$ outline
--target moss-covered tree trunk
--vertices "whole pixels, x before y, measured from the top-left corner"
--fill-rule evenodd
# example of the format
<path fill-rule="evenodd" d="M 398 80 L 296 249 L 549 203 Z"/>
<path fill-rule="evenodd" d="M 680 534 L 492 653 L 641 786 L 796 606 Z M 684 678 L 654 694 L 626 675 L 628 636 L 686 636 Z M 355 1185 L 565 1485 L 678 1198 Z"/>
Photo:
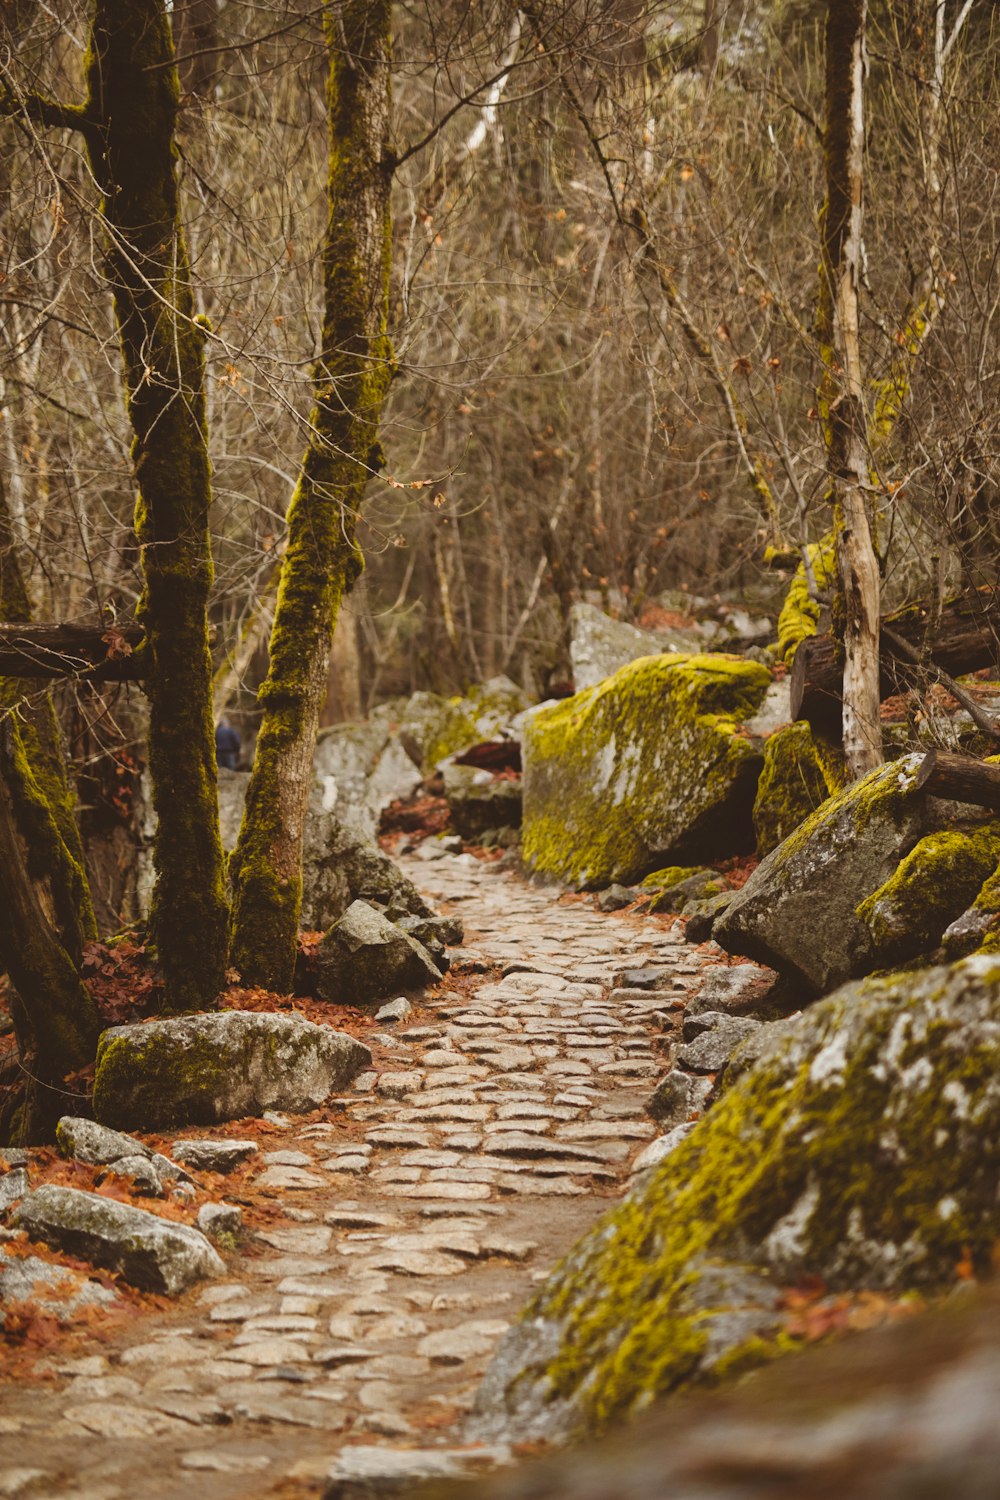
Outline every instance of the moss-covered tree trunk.
<path fill-rule="evenodd" d="M 284 992 L 292 983 L 301 893 L 302 845 L 318 719 L 327 683 L 332 636 L 341 599 L 361 568 L 355 523 L 367 481 L 380 466 L 379 421 L 391 371 L 387 332 L 390 237 L 389 196 L 393 168 L 388 146 L 390 123 L 391 6 L 387 0 L 348 0 L 336 16 L 328 13 L 330 157 L 328 223 L 324 252 L 325 306 L 322 351 L 314 371 L 315 393 L 310 439 L 288 515 L 288 539 L 270 644 L 270 668 L 259 695 L 263 716 L 239 840 L 230 865 L 234 891 L 232 960 L 246 981 Z"/>
<path fill-rule="evenodd" d="M 48 690 L 27 681 L 0 678 L 0 966 L 11 980 L 10 1005 L 26 1089 L 15 1120 L 4 1120 L 0 1136 L 20 1142 L 44 1140 L 68 1102 L 61 1086 L 66 1075 L 87 1065 L 93 1058 L 99 1027 L 97 1011 L 78 974 L 82 945 L 97 935 L 83 861 L 83 851 L 64 767 L 57 720 Z M 12 623 L 30 620 L 30 601 L 18 557 L 6 496 L 0 483 L 0 618 Z"/>
<path fill-rule="evenodd" d="M 849 771 L 858 778 L 882 762 L 879 650 L 880 577 L 868 512 L 869 473 L 859 329 L 859 291 L 862 268 L 864 117 L 864 60 L 866 0 L 829 0 L 826 33 L 826 206 L 823 249 L 823 302 L 827 303 L 829 328 L 827 431 L 837 554 L 844 611 L 843 743 Z"/>
<path fill-rule="evenodd" d="M 149 929 L 165 979 L 167 1007 L 176 1011 L 211 1007 L 224 983 L 228 924 L 218 819 L 207 610 L 212 571 L 208 529 L 211 489 L 205 425 L 203 332 L 194 321 L 187 255 L 178 209 L 174 138 L 179 92 L 170 27 L 163 0 L 95 0 L 88 65 L 87 142 L 93 170 L 103 195 L 108 270 L 118 323 L 138 491 L 134 525 L 141 548 L 144 588 L 138 613 L 146 631 L 146 689 L 150 699 L 149 766 L 158 825 L 154 850 L 155 880 Z"/>

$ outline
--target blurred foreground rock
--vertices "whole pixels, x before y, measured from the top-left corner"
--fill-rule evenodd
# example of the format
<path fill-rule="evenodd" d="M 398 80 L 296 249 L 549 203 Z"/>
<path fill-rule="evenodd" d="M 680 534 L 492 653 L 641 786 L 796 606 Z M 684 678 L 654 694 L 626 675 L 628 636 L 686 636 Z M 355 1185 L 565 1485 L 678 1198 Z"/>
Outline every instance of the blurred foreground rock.
<path fill-rule="evenodd" d="M 731 1389 L 659 1404 L 602 1440 L 574 1446 L 540 1461 L 524 1462 L 489 1479 L 424 1487 L 419 1500 L 590 1500 L 933 1500 L 995 1500 L 1000 1490 L 1000 1291 L 991 1286 L 957 1291 L 944 1306 L 899 1323 L 790 1356 Z"/>

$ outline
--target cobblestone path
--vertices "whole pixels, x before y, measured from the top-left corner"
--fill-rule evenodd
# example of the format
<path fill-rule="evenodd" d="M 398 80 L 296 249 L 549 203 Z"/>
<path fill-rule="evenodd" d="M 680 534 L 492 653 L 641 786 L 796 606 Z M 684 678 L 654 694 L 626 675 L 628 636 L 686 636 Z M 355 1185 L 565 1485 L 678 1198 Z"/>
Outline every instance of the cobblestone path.
<path fill-rule="evenodd" d="M 601 914 L 463 856 L 408 866 L 408 872 L 433 900 L 461 914 L 466 926 L 466 951 L 490 970 L 474 994 L 442 988 L 383 1041 L 380 1070 L 361 1077 L 345 1102 L 343 1125 L 295 1122 L 262 1140 L 255 1186 L 280 1203 L 281 1217 L 229 1260 L 231 1274 L 65 1357 L 51 1356 L 46 1384 L 20 1387 L 0 1378 L 0 1494 L 61 1500 L 178 1499 L 196 1489 L 207 1500 L 320 1494 L 329 1466 L 348 1445 L 404 1450 L 461 1447 L 460 1427 L 496 1340 L 556 1259 L 621 1191 L 634 1158 L 656 1131 L 642 1109 L 656 1078 L 667 1069 L 663 1030 L 710 959 L 657 920 Z M 628 971 L 653 965 L 664 970 L 656 990 L 628 986 Z"/>

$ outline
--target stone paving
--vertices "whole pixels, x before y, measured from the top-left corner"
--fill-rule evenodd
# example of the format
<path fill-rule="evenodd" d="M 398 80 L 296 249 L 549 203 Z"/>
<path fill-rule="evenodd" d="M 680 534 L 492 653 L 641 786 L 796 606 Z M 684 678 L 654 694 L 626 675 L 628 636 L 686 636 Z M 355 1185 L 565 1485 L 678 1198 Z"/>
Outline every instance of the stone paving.
<path fill-rule="evenodd" d="M 621 1190 L 634 1159 L 657 1132 L 643 1105 L 669 1063 L 671 1030 L 701 970 L 721 955 L 693 949 L 664 921 L 598 913 L 587 901 L 563 900 L 465 855 L 407 869 L 428 895 L 461 915 L 467 928 L 461 975 L 481 960 L 485 980 L 471 996 L 447 987 L 380 1038 L 392 1065 L 361 1076 L 344 1102 L 343 1125 L 287 1122 L 263 1143 L 255 1186 L 280 1202 L 281 1218 L 230 1264 L 231 1278 L 206 1284 L 161 1313 L 154 1312 L 82 1353 L 48 1359 L 49 1384 L 28 1389 L 0 1383 L 0 1494 L 79 1500 L 188 1496 L 193 1482 L 211 1499 L 321 1493 L 323 1477 L 344 1445 L 449 1449 L 461 1444 L 460 1426 L 497 1339 L 550 1266 Z M 660 968 L 656 990 L 625 982 L 632 970 Z"/>

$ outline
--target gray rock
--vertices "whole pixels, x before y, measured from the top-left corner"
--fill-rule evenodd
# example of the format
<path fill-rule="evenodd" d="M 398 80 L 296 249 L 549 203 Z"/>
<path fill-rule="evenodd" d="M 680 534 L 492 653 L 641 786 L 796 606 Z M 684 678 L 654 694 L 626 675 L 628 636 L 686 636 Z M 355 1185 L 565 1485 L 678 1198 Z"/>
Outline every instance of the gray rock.
<path fill-rule="evenodd" d="M 202 1205 L 197 1214 L 197 1226 L 206 1236 L 227 1246 L 233 1246 L 240 1237 L 243 1227 L 243 1218 L 242 1209 L 236 1205 L 221 1202 Z"/>
<path fill-rule="evenodd" d="M 708 1012 L 724 1011 L 734 1014 L 743 1014 L 763 1004 L 778 979 L 775 971 L 752 964 L 741 964 L 728 967 L 714 967 L 706 970 L 695 997 L 688 1005 L 687 1013 L 689 1017 Z"/>
<path fill-rule="evenodd" d="M 734 893 L 727 891 L 703 900 L 689 902 L 683 907 L 682 915 L 685 920 L 685 938 L 687 942 L 702 943 L 714 936 L 716 924 L 728 910 L 732 902 Z"/>
<path fill-rule="evenodd" d="M 119 1300 L 113 1292 L 73 1268 L 45 1261 L 36 1256 L 16 1257 L 0 1256 L 0 1327 L 4 1322 L 4 1307 L 26 1302 L 63 1322 L 70 1322 L 81 1308 L 92 1306 L 110 1307 L 117 1305 Z"/>
<path fill-rule="evenodd" d="M 683 1142 L 695 1127 L 697 1121 L 685 1121 L 652 1140 L 637 1156 L 632 1163 L 631 1172 L 633 1176 L 647 1171 L 658 1165 Z"/>
<path fill-rule="evenodd" d="M 383 999 L 395 990 L 416 988 L 437 982 L 443 976 L 425 948 L 367 903 L 357 900 L 324 937 L 316 954 L 317 991 L 321 998 L 344 1004 L 366 1006 Z"/>
<path fill-rule="evenodd" d="M 598 894 L 596 901 L 597 908 L 603 912 L 614 912 L 628 907 L 636 898 L 636 891 L 618 884 L 613 884 Z"/>
<path fill-rule="evenodd" d="M 446 1480 L 485 1472 L 511 1461 L 510 1449 L 505 1445 L 464 1449 L 399 1449 L 353 1445 L 342 1449 L 328 1474 L 322 1500 L 372 1500 L 405 1492 L 424 1482 Z"/>
<path fill-rule="evenodd" d="M 332 1094 L 344 1088 L 371 1060 L 370 1051 L 354 1038 L 294 1016 L 254 1012 L 231 1011 L 161 1020 L 107 1030 L 99 1040 L 94 1093 L 95 1114 L 105 1123 L 154 1130 L 191 1123 L 210 1123 L 258 1114 L 269 1108 L 306 1112 L 324 1103 Z"/>
<path fill-rule="evenodd" d="M 195 1170 L 226 1173 L 232 1170 L 258 1151 L 258 1145 L 254 1140 L 214 1139 L 187 1139 L 173 1142 L 171 1149 L 177 1159 Z"/>
<path fill-rule="evenodd" d="M 148 1156 L 134 1155 L 120 1158 L 106 1165 L 103 1177 L 111 1176 L 126 1178 L 133 1186 L 141 1195 L 158 1197 L 163 1195 L 163 1184 L 153 1162 Z"/>
<path fill-rule="evenodd" d="M 610 617 L 589 603 L 579 602 L 572 606 L 569 619 L 570 637 L 570 658 L 576 692 L 595 686 L 623 666 L 640 658 L 667 652 L 689 653 L 704 650 L 704 638 L 697 629 L 648 632 Z"/>
<path fill-rule="evenodd" d="M 712 1087 L 708 1079 L 695 1079 L 677 1068 L 660 1081 L 646 1102 L 646 1113 L 670 1130 L 677 1125 L 682 1125 L 702 1109 Z"/>
<path fill-rule="evenodd" d="M 763 860 L 714 926 L 712 937 L 730 952 L 743 954 L 801 978 L 821 993 L 872 966 L 873 956 L 870 932 L 855 912 L 859 904 L 886 882 L 903 856 L 933 827 L 946 826 L 949 811 L 914 787 L 922 756 L 913 753 L 884 765 L 822 804 L 798 829 Z"/>
<path fill-rule="evenodd" d="M 311 806 L 306 825 L 303 855 L 303 899 L 301 924 L 305 930 L 324 931 L 341 918 L 353 901 L 360 899 L 382 907 L 393 917 L 404 915 L 432 917 L 434 913 L 409 879 L 376 843 L 336 817 L 332 812 Z"/>
<path fill-rule="evenodd" d="M 225 1266 L 202 1233 L 193 1228 L 168 1221 L 146 1211 L 92 1193 L 45 1184 L 25 1197 L 14 1221 L 34 1239 L 122 1275 L 128 1282 L 145 1289 L 174 1296 L 202 1278 L 225 1274 Z"/>
<path fill-rule="evenodd" d="M 673 971 L 669 968 L 648 966 L 640 968 L 622 970 L 615 973 L 613 979 L 614 985 L 640 990 L 657 990 L 670 988 L 673 978 Z"/>
<path fill-rule="evenodd" d="M 0 1176 L 0 1219 L 4 1218 L 13 1205 L 20 1201 L 29 1190 L 29 1179 L 27 1171 L 20 1167 L 16 1167 Z"/>
<path fill-rule="evenodd" d="M 399 718 L 398 737 L 403 748 L 428 776 L 448 757 L 486 741 L 505 737 L 516 717 L 530 707 L 528 697 L 508 678 L 500 676 L 470 690 L 465 698 L 446 698 L 430 692 L 416 692 L 407 702 Z"/>
<path fill-rule="evenodd" d="M 25 1149 L 8 1147 L 0 1150 L 0 1164 L 8 1168 L 14 1167 L 27 1166 L 29 1162 L 29 1154 Z"/>
<path fill-rule="evenodd" d="M 517 828 L 521 823 L 522 799 L 520 778 L 500 777 L 489 770 L 457 764 L 449 759 L 443 766 L 444 792 L 449 808 L 451 825 L 464 839 L 475 841 L 489 830 L 504 826 Z"/>
<path fill-rule="evenodd" d="M 717 1013 L 714 1024 L 702 1030 L 677 1051 L 677 1064 L 696 1073 L 715 1073 L 725 1065 L 736 1048 L 759 1028 L 760 1023 L 750 1018 L 733 1017 L 723 1013 Z M 694 1024 L 698 1025 L 708 1019 L 704 1016 L 697 1019 Z"/>
<path fill-rule="evenodd" d="M 400 997 L 383 1005 L 375 1012 L 375 1020 L 384 1024 L 391 1024 L 403 1021 L 412 1013 L 413 1007 L 405 997 Z"/>
<path fill-rule="evenodd" d="M 64 1116 L 56 1124 L 56 1138 L 61 1154 L 66 1157 L 93 1165 L 107 1165 L 125 1159 L 140 1157 L 151 1159 L 154 1154 L 151 1149 L 130 1135 L 111 1129 L 92 1120 L 79 1117 Z"/>

